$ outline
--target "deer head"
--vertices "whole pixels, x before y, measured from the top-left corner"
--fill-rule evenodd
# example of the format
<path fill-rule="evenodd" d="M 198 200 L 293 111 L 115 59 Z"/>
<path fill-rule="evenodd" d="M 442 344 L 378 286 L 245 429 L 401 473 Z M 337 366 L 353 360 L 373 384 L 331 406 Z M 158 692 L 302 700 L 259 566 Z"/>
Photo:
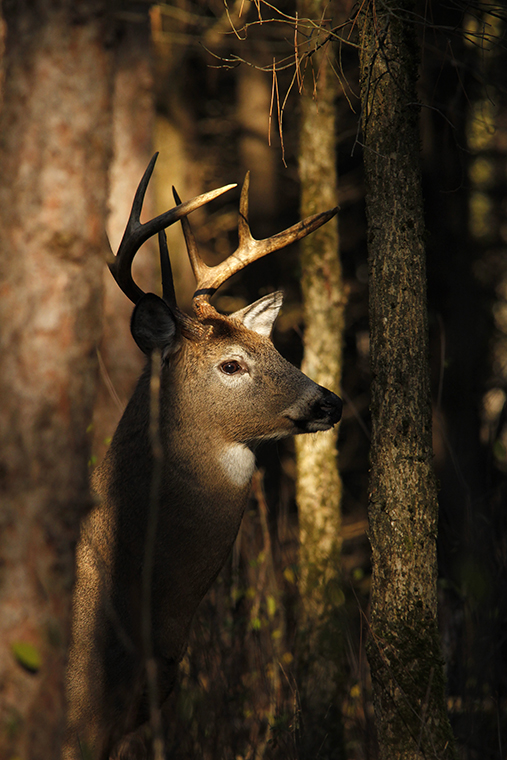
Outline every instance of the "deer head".
<path fill-rule="evenodd" d="M 191 211 L 236 186 L 229 185 L 183 203 L 174 189 L 175 208 L 144 224 L 139 223 L 142 203 L 158 155 L 154 155 L 138 187 L 128 224 L 117 255 L 109 267 L 119 286 L 135 305 L 131 323 L 132 335 L 145 355 L 159 349 L 164 360 L 181 348 L 182 339 L 194 344 L 197 353 L 203 352 L 210 356 L 213 342 L 222 349 L 237 335 L 244 339 L 247 330 L 256 335 L 256 346 L 267 351 L 267 342 L 274 322 L 282 304 L 282 293 L 276 292 L 227 317 L 218 313 L 210 303 L 210 298 L 227 279 L 254 261 L 301 239 L 331 219 L 337 212 L 337 208 L 314 215 L 267 239 L 257 240 L 252 236 L 248 222 L 248 199 L 249 177 L 248 173 L 241 192 L 238 228 L 239 243 L 235 252 L 216 266 L 207 266 L 199 255 L 187 216 Z M 190 261 L 196 282 L 193 300 L 194 320 L 181 312 L 177 306 L 164 228 L 178 220 L 181 221 Z M 300 418 L 296 415 L 296 407 L 288 406 L 285 423 L 272 426 L 274 430 L 258 435 L 263 438 L 323 430 L 333 425 L 340 418 L 341 404 L 335 395 L 325 391 L 320 405 L 311 405 L 310 414 Z M 162 280 L 163 297 L 145 293 L 133 281 L 131 269 L 133 259 L 140 245 L 158 231 Z M 262 371 L 254 356 L 255 350 L 249 345 L 249 354 L 235 345 L 236 354 L 231 347 L 217 354 L 222 383 L 237 392 L 253 383 L 253 367 L 259 378 Z M 279 357 L 281 364 L 295 388 L 296 395 L 301 392 L 301 375 Z M 269 354 L 274 354 L 269 341 Z"/>

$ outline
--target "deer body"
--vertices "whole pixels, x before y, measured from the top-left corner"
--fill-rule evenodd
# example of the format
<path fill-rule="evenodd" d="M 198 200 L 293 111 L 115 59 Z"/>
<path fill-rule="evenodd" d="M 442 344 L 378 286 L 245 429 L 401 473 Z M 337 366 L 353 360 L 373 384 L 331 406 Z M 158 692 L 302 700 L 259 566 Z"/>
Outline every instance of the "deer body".
<path fill-rule="evenodd" d="M 282 301 L 281 293 L 273 293 L 229 317 L 218 314 L 205 298 L 196 298 L 194 320 L 151 293 L 138 298 L 132 321 L 132 335 L 148 356 L 155 355 L 140 380 L 120 422 L 107 455 L 92 483 L 100 499 L 84 523 L 78 549 L 72 644 L 68 672 L 69 713 L 66 758 L 80 757 L 77 746 L 85 746 L 95 759 L 150 756 L 141 739 L 124 739 L 150 718 L 146 684 L 146 659 L 152 658 L 156 666 L 158 703 L 162 703 L 171 689 L 187 643 L 190 625 L 197 607 L 230 554 L 246 506 L 254 464 L 253 447 L 262 440 L 327 429 L 339 420 L 342 404 L 336 395 L 314 383 L 281 357 L 268 337 Z M 152 375 L 160 382 L 154 417 Z M 152 546 L 146 541 L 150 527 L 154 528 Z"/>

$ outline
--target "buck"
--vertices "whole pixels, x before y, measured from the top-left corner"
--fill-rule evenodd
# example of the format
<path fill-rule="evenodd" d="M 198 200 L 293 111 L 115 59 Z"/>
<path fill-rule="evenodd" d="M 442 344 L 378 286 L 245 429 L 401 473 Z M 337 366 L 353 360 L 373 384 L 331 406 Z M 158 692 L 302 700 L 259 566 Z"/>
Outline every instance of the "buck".
<path fill-rule="evenodd" d="M 132 335 L 149 360 L 120 422 L 104 461 L 92 479 L 98 501 L 84 523 L 78 547 L 72 638 L 67 678 L 69 710 L 65 757 L 123 758 L 151 756 L 148 724 L 171 690 L 186 646 L 194 612 L 229 556 L 247 502 L 254 465 L 254 448 L 260 441 L 329 429 L 340 419 L 342 402 L 335 394 L 313 382 L 278 354 L 269 337 L 283 299 L 277 291 L 230 315 L 220 315 L 210 303 L 211 296 L 224 281 L 251 262 L 304 237 L 330 219 L 337 210 L 317 214 L 266 240 L 254 240 L 248 225 L 248 175 L 241 193 L 237 250 L 224 262 L 209 268 L 200 258 L 188 221 L 188 213 L 234 186 L 227 186 L 182 204 L 175 192 L 176 207 L 144 225 L 139 221 L 143 200 L 156 158 L 155 154 L 138 187 L 124 237 L 110 269 L 122 291 L 135 303 L 131 324 Z M 177 308 L 163 229 L 180 219 L 197 285 L 193 300 L 194 318 Z M 142 292 L 131 276 L 132 259 L 144 241 L 159 233 L 163 297 Z"/>

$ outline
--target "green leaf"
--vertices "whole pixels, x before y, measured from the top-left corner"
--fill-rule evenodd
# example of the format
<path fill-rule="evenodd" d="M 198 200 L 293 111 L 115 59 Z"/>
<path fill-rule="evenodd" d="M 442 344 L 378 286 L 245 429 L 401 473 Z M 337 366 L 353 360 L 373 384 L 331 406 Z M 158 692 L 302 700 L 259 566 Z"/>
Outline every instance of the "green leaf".
<path fill-rule="evenodd" d="M 42 664 L 42 658 L 38 649 L 33 645 L 27 642 L 21 641 L 16 641 L 11 644 L 12 653 L 19 664 L 29 671 L 35 673 L 39 670 Z"/>
<path fill-rule="evenodd" d="M 507 459 L 507 451 L 505 446 L 502 441 L 496 440 L 493 445 L 493 453 L 495 457 L 498 461 L 503 462 Z"/>
<path fill-rule="evenodd" d="M 266 605 L 269 618 L 273 618 L 276 612 L 277 606 L 275 598 L 271 595 L 266 596 Z"/>

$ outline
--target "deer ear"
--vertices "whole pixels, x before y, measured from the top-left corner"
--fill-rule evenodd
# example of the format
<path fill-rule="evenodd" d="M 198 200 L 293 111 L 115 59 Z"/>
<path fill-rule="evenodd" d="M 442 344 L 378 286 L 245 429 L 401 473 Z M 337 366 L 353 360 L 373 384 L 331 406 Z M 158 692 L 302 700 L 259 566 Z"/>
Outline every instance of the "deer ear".
<path fill-rule="evenodd" d="M 252 330 L 265 337 L 269 337 L 274 322 L 279 312 L 283 302 L 283 293 L 279 290 L 260 299 L 246 307 L 228 316 L 240 320 L 246 328 Z"/>
<path fill-rule="evenodd" d="M 140 349 L 148 355 L 155 349 L 163 350 L 171 347 L 175 340 L 176 328 L 176 320 L 169 306 L 159 297 L 152 293 L 148 293 L 143 295 L 134 308 L 131 320 L 131 333 Z"/>

